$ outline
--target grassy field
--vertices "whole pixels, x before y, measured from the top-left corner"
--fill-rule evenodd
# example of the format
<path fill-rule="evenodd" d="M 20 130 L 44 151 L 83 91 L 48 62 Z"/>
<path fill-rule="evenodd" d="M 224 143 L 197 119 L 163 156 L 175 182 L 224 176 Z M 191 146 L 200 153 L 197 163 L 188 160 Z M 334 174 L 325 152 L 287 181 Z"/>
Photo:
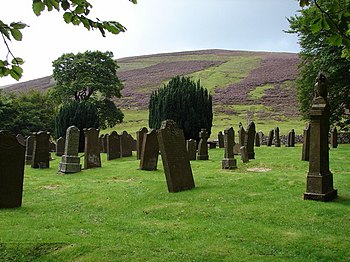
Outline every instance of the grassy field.
<path fill-rule="evenodd" d="M 334 186 L 338 191 L 339 197 L 336 201 L 327 203 L 301 200 L 305 190 L 308 162 L 301 162 L 301 145 L 294 148 L 268 148 L 264 146 L 256 149 L 256 159 L 244 164 L 238 159 L 238 169 L 229 171 L 220 169 L 224 149 L 213 149 L 209 151 L 210 161 L 191 161 L 196 186 L 194 190 L 168 194 L 162 164 L 159 160 L 159 171 L 149 172 L 137 170 L 139 164 L 135 156 L 106 162 L 106 155 L 102 154 L 103 167 L 87 170 L 71 175 L 56 175 L 59 157 L 52 161 L 49 169 L 36 170 L 26 167 L 24 187 L 23 204 L 21 208 L 0 210 L 0 261 L 348 261 L 350 254 L 349 244 L 350 236 L 350 166 L 347 157 L 350 153 L 350 145 L 343 145 L 330 151 L 330 166 L 334 176 Z"/>

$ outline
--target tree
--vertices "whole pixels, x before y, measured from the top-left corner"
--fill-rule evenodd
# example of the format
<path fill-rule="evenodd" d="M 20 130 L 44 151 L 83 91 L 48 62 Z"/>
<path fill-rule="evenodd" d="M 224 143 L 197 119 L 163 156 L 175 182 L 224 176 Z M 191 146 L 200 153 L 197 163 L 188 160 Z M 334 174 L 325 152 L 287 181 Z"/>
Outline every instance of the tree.
<path fill-rule="evenodd" d="M 302 113 L 305 118 L 309 118 L 309 111 L 313 96 L 313 90 L 315 83 L 315 79 L 319 71 L 323 71 L 327 75 L 329 91 L 329 100 L 331 108 L 331 123 L 338 125 L 345 130 L 349 124 L 349 120 L 344 115 L 346 111 L 350 108 L 350 85 L 348 75 L 350 68 L 350 61 L 342 57 L 343 51 L 336 46 L 332 45 L 329 41 L 329 37 L 331 37 L 331 33 L 324 29 L 319 32 L 314 30 L 310 25 L 314 20 L 319 18 L 323 15 L 318 11 L 318 7 L 312 4 L 309 8 L 302 10 L 300 15 L 289 18 L 290 28 L 289 32 L 298 34 L 299 41 L 301 48 L 300 56 L 301 60 L 297 82 L 298 94 Z"/>
<path fill-rule="evenodd" d="M 108 127 L 112 127 L 117 123 L 123 121 L 123 115 L 119 109 L 118 110 L 111 99 L 121 97 L 120 90 L 124 87 L 116 75 L 116 71 L 118 67 L 116 62 L 113 58 L 113 52 L 87 51 L 83 53 L 73 54 L 64 54 L 53 62 L 53 74 L 56 84 L 50 91 L 50 97 L 59 104 L 65 104 L 74 101 L 89 101 L 96 104 L 100 118 L 100 124 L 102 128 Z"/>
<path fill-rule="evenodd" d="M 54 10 L 58 11 L 63 10 L 63 18 L 65 22 L 75 25 L 83 25 L 88 30 L 98 29 L 101 33 L 105 37 L 106 31 L 113 34 L 117 34 L 121 32 L 125 32 L 126 28 L 118 22 L 114 21 L 102 21 L 97 18 L 94 20 L 89 17 L 89 13 L 93 7 L 89 1 L 85 0 L 33 0 L 32 11 L 39 17 L 44 10 L 50 11 Z M 20 42 L 22 39 L 22 30 L 26 28 L 28 25 L 22 22 L 12 22 L 8 24 L 0 20 L 0 33 L 8 53 L 5 59 L 0 59 L 0 77 L 4 77 L 9 75 L 18 81 L 21 77 L 23 71 L 21 67 L 23 63 L 23 59 L 15 56 L 12 52 L 9 46 L 9 41 L 15 40 Z M 128 0 L 136 5 L 137 0 Z"/>
<path fill-rule="evenodd" d="M 185 139 L 194 139 L 199 140 L 199 133 L 203 127 L 208 131 L 210 136 L 213 116 L 212 111 L 212 98 L 206 89 L 201 86 L 200 81 L 196 83 L 187 77 L 176 76 L 172 79 L 162 88 L 152 93 L 149 103 L 149 124 L 150 128 L 159 129 L 162 121 L 168 119 L 174 120 L 180 128 L 184 130 Z"/>

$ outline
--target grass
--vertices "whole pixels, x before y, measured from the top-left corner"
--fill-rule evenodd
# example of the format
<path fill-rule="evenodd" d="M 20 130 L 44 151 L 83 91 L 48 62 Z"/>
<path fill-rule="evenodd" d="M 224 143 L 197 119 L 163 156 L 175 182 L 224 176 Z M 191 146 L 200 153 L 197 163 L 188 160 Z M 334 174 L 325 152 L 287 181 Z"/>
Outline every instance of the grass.
<path fill-rule="evenodd" d="M 59 158 L 52 161 L 49 169 L 38 170 L 26 167 L 22 208 L 0 210 L 0 261 L 7 261 L 346 261 L 350 256 L 348 245 L 349 235 L 350 192 L 349 165 L 346 157 L 350 152 L 350 145 L 341 145 L 338 149 L 330 151 L 330 164 L 334 177 L 334 185 L 340 197 L 334 202 L 325 203 L 301 200 L 305 189 L 308 163 L 300 161 L 301 145 L 294 148 L 268 148 L 264 146 L 256 149 L 256 159 L 244 165 L 238 158 L 238 169 L 229 171 L 220 169 L 224 149 L 213 149 L 209 151 L 210 161 L 192 161 L 191 164 L 196 184 L 195 189 L 178 193 L 168 193 L 161 161 L 156 172 L 140 171 L 135 156 L 106 162 L 106 155 L 102 154 L 103 167 L 84 171 L 72 175 L 60 176 L 56 175 Z M 250 168 L 264 168 L 266 172 L 250 172 Z"/>
<path fill-rule="evenodd" d="M 260 86 L 256 87 L 255 89 L 249 92 L 248 97 L 251 99 L 255 100 L 259 100 L 265 95 L 265 91 L 274 88 L 274 86 L 270 84 L 266 84 L 268 85 Z"/>

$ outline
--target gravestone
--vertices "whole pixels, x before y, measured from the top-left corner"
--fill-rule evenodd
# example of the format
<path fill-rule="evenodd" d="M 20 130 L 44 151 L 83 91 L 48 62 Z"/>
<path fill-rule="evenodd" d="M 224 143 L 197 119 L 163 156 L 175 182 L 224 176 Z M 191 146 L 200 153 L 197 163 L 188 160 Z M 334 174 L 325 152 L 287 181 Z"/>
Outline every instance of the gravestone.
<path fill-rule="evenodd" d="M 162 122 L 161 127 L 157 132 L 160 150 L 164 169 L 167 183 L 168 191 L 171 192 L 177 192 L 194 188 L 195 186 L 191 168 L 186 149 L 185 144 L 185 140 L 183 130 L 179 129 L 176 124 L 173 120 L 166 120 Z"/>
<path fill-rule="evenodd" d="M 65 140 L 65 139 L 61 137 L 57 139 L 56 144 L 56 156 L 62 156 L 64 154 Z"/>
<path fill-rule="evenodd" d="M 17 141 L 22 145 L 26 146 L 26 142 L 25 139 L 22 134 L 17 134 L 16 137 Z"/>
<path fill-rule="evenodd" d="M 104 134 L 102 138 L 102 147 L 103 151 L 101 152 L 106 153 L 107 153 L 107 134 Z"/>
<path fill-rule="evenodd" d="M 121 142 L 120 143 L 121 147 L 120 152 L 121 150 L 121 156 L 123 157 L 127 157 L 132 156 L 132 148 L 133 138 L 131 141 L 130 136 L 127 132 L 128 131 L 123 131 L 123 132 L 120 137 Z"/>
<path fill-rule="evenodd" d="M 237 168 L 237 163 L 235 158 L 234 157 L 234 151 L 233 153 L 234 145 L 234 131 L 232 127 L 231 127 L 224 130 L 224 158 L 222 161 L 222 169 L 232 169 Z"/>
<path fill-rule="evenodd" d="M 56 152 L 56 145 L 53 141 L 49 140 L 49 152 Z"/>
<path fill-rule="evenodd" d="M 116 159 L 121 157 L 120 147 L 121 149 L 120 142 L 120 137 L 116 131 L 112 131 L 108 136 L 107 134 L 107 160 L 111 160 Z"/>
<path fill-rule="evenodd" d="M 104 148 L 103 141 L 104 134 L 102 134 L 99 136 L 99 140 L 100 152 L 103 153 L 104 152 Z"/>
<path fill-rule="evenodd" d="M 207 133 L 206 129 L 201 129 L 199 136 L 200 140 L 198 145 L 197 160 L 208 160 L 209 158 L 208 151 L 208 147 L 207 140 L 209 136 L 208 131 Z"/>
<path fill-rule="evenodd" d="M 220 132 L 219 130 L 218 135 L 218 140 L 219 148 L 224 148 L 224 136 L 221 130 Z"/>
<path fill-rule="evenodd" d="M 28 136 L 26 140 L 26 145 L 25 160 L 25 164 L 27 165 L 31 165 L 32 163 L 33 156 L 34 142 L 34 136 L 32 135 L 30 136 Z"/>
<path fill-rule="evenodd" d="M 143 140 L 144 136 L 148 131 L 146 127 L 141 128 L 138 132 L 137 130 L 136 134 L 137 146 L 136 147 L 137 151 L 136 149 L 137 155 L 137 159 L 141 159 L 141 154 L 142 150 Z"/>
<path fill-rule="evenodd" d="M 337 197 L 337 191 L 333 187 L 333 176 L 329 169 L 329 149 L 328 142 L 329 126 L 330 108 L 327 99 L 327 92 L 326 79 L 324 75 L 320 73 L 317 77 L 314 92 L 315 96 L 313 100 L 310 112 L 310 145 L 309 166 L 309 170 L 307 176 L 307 182 L 306 191 L 304 194 L 304 200 L 330 201 Z"/>
<path fill-rule="evenodd" d="M 217 145 L 218 144 L 214 141 L 207 141 L 208 148 L 211 149 L 215 149 Z"/>
<path fill-rule="evenodd" d="M 100 147 L 99 146 L 99 129 L 91 128 L 87 128 L 89 129 L 83 128 L 85 140 L 84 151 L 84 169 L 94 168 L 97 167 L 101 167 Z M 105 134 L 106 140 L 107 142 L 107 137 Z M 106 147 L 107 149 L 107 144 Z"/>
<path fill-rule="evenodd" d="M 245 146 L 247 141 L 247 134 L 243 126 L 241 125 L 240 124 L 239 131 L 239 146 L 242 147 L 240 146 Z"/>
<path fill-rule="evenodd" d="M 256 133 L 255 136 L 255 147 L 260 147 L 261 144 L 260 139 L 259 133 Z"/>
<path fill-rule="evenodd" d="M 31 165 L 32 168 L 49 168 L 49 160 L 50 156 L 49 151 L 49 142 L 50 134 L 51 133 L 47 132 L 39 131 L 41 132 L 33 133 L 34 138 L 33 153 L 33 157 Z"/>
<path fill-rule="evenodd" d="M 264 143 L 264 133 L 261 131 L 258 132 L 258 133 L 260 144 L 261 145 L 265 144 Z"/>
<path fill-rule="evenodd" d="M 11 208 L 20 207 L 22 203 L 23 182 L 24 176 L 25 154 L 25 146 L 19 142 L 15 136 L 9 132 L 0 130 L 0 208 Z"/>
<path fill-rule="evenodd" d="M 240 145 L 237 143 L 235 143 L 233 147 L 234 156 L 235 155 L 240 155 L 241 153 L 240 149 Z"/>
<path fill-rule="evenodd" d="M 303 131 L 303 137 L 302 154 L 302 161 L 309 161 L 310 145 L 310 124 L 307 124 L 306 128 Z"/>
<path fill-rule="evenodd" d="M 274 130 L 272 130 L 274 129 L 270 130 L 268 138 L 267 145 L 268 147 L 272 146 L 272 145 L 274 138 Z"/>
<path fill-rule="evenodd" d="M 245 146 L 241 146 L 240 149 L 241 155 L 241 159 L 243 163 L 248 163 L 249 161 L 249 159 L 247 149 Z"/>
<path fill-rule="evenodd" d="M 246 147 L 249 160 L 250 159 L 255 159 L 254 143 L 256 131 L 255 124 L 256 123 L 252 122 L 247 126 L 246 139 L 246 143 L 244 146 Z"/>
<path fill-rule="evenodd" d="M 59 172 L 66 173 L 73 173 L 80 172 L 81 170 L 80 159 L 78 155 L 79 147 L 79 138 L 80 132 L 78 128 L 74 126 L 70 126 L 66 131 L 66 140 L 64 154 L 61 159 L 61 161 L 59 165 Z"/>
<path fill-rule="evenodd" d="M 333 148 L 337 148 L 338 146 L 338 133 L 336 127 L 333 127 L 331 130 L 331 138 L 330 136 L 331 143 L 331 147 Z"/>
<path fill-rule="evenodd" d="M 286 144 L 287 147 L 294 147 L 295 145 L 295 132 L 293 128 L 288 134 Z"/>
<path fill-rule="evenodd" d="M 140 163 L 140 169 L 143 170 L 147 170 L 151 171 L 153 170 L 157 170 L 157 166 L 159 153 L 159 146 L 158 142 L 157 133 L 155 129 L 153 129 L 145 134 L 143 140 L 142 138 L 143 144 L 141 147 L 142 149 Z"/>
<path fill-rule="evenodd" d="M 192 139 L 190 139 L 186 141 L 186 147 L 188 155 L 188 159 L 191 160 L 196 160 L 197 148 L 197 144 L 196 140 Z"/>
<path fill-rule="evenodd" d="M 281 147 L 281 144 L 279 132 L 279 128 L 277 126 L 274 130 L 274 139 L 275 139 L 274 143 L 275 147 Z"/>

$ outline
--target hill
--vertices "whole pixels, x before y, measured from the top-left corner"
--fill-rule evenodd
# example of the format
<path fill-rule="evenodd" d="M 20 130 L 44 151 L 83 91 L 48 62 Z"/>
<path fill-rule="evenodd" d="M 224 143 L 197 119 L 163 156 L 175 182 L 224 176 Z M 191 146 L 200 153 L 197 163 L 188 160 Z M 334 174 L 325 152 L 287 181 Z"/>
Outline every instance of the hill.
<path fill-rule="evenodd" d="M 299 59 L 297 54 L 219 50 L 196 51 L 169 53 L 122 58 L 117 60 L 119 67 L 118 76 L 124 83 L 123 98 L 115 101 L 122 109 L 146 109 L 150 93 L 160 87 L 174 76 L 179 75 L 191 76 L 195 80 L 200 79 L 203 86 L 209 89 L 213 96 L 214 112 L 226 114 L 239 114 L 243 112 L 257 116 L 262 119 L 267 118 L 277 120 L 299 115 L 294 82 L 296 76 Z M 17 92 L 28 90 L 32 88 L 44 91 L 55 84 L 50 75 L 42 78 L 8 86 L 4 90 Z"/>

